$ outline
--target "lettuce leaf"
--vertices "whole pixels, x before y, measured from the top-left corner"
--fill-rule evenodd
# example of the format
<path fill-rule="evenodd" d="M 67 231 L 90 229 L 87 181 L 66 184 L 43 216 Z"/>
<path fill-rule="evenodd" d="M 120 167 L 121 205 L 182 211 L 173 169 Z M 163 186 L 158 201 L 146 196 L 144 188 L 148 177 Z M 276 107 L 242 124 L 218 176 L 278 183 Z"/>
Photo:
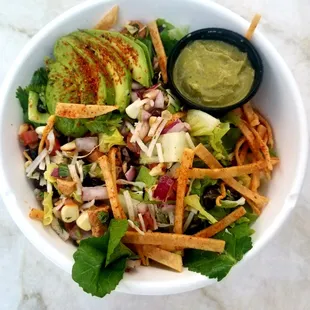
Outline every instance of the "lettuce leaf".
<path fill-rule="evenodd" d="M 149 188 L 157 183 L 157 179 L 159 178 L 154 177 L 149 174 L 150 172 L 150 171 L 147 167 L 143 166 L 141 166 L 141 167 L 135 181 L 137 182 L 141 182 L 145 183 L 148 188 Z"/>
<path fill-rule="evenodd" d="M 75 262 L 72 269 L 72 277 L 74 281 L 78 283 L 81 288 L 86 292 L 98 297 L 103 297 L 115 289 L 118 284 L 123 277 L 125 271 L 127 258 L 135 256 L 126 246 L 121 243 L 121 239 L 125 233 L 128 227 L 127 220 L 116 220 L 112 219 L 108 230 L 103 237 L 95 238 L 89 238 L 81 241 L 78 249 L 73 255 Z"/>
<path fill-rule="evenodd" d="M 203 179 L 195 179 L 192 185 L 190 195 L 197 195 L 201 198 L 204 193 L 205 189 L 210 186 L 217 184 L 217 180 L 215 180 L 211 179 L 207 177 Z"/>
<path fill-rule="evenodd" d="M 122 121 L 122 116 L 120 113 L 116 112 L 112 112 L 101 116 L 96 117 L 94 120 L 87 120 L 85 123 L 86 128 L 93 134 L 99 133 L 103 133 L 107 135 L 112 136 L 115 132 L 116 128 L 120 127 L 119 126 Z"/>
<path fill-rule="evenodd" d="M 109 151 L 112 146 L 117 145 L 126 145 L 123 139 L 123 137 L 117 129 L 115 129 L 113 133 L 111 135 L 104 133 L 100 133 L 99 136 L 99 150 L 104 153 Z"/>
<path fill-rule="evenodd" d="M 217 221 L 213 216 L 204 209 L 200 203 L 200 199 L 198 195 L 189 195 L 184 198 L 184 204 L 190 207 L 199 211 L 200 218 L 206 219 L 207 220 L 212 224 L 216 223 Z"/>
<path fill-rule="evenodd" d="M 175 44 L 187 34 L 189 30 L 189 26 L 184 26 L 176 28 L 175 26 L 170 23 L 169 23 L 164 19 L 157 19 L 157 24 L 160 34 L 161 39 L 165 49 L 166 55 L 169 56 Z"/>
<path fill-rule="evenodd" d="M 214 238 L 223 240 L 226 242 L 225 247 L 225 251 L 221 254 L 197 250 L 186 250 L 183 262 L 185 267 L 186 267 L 191 271 L 197 272 L 210 278 L 215 278 L 219 281 L 223 279 L 234 265 L 243 258 L 244 254 L 252 248 L 252 242 L 250 236 L 253 232 L 248 223 L 245 223 L 238 225 L 217 234 Z"/>

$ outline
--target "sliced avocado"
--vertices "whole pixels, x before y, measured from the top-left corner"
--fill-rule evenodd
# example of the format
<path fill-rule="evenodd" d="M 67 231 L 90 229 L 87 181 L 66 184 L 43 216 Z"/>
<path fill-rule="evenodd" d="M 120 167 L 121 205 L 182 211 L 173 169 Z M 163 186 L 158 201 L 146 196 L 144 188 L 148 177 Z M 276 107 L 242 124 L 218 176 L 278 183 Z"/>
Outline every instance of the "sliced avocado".
<path fill-rule="evenodd" d="M 150 86 L 152 83 L 152 81 L 151 81 L 154 75 L 153 67 L 149 50 L 147 46 L 141 41 L 139 40 L 135 40 L 136 44 L 140 45 L 142 49 L 143 49 L 146 56 L 148 66 L 150 74 Z"/>
<path fill-rule="evenodd" d="M 63 65 L 59 61 L 49 65 L 50 71 L 48 77 L 48 83 L 46 88 L 46 92 L 45 96 L 46 100 L 47 108 L 50 114 L 54 114 L 55 112 L 57 102 L 69 102 L 78 103 L 80 99 L 79 92 L 79 86 L 76 82 L 75 73 L 68 69 Z M 57 130 L 66 136 L 79 137 L 83 136 L 88 130 L 85 126 L 83 120 L 75 119 L 70 119 L 57 117 L 56 120 L 55 126 Z"/>
<path fill-rule="evenodd" d="M 46 124 L 48 119 L 50 115 L 49 113 L 41 113 L 38 111 L 39 95 L 38 93 L 31 91 L 29 92 L 28 103 L 28 117 L 30 121 L 41 124 Z"/>
<path fill-rule="evenodd" d="M 91 71 L 91 73 L 86 70 L 83 72 L 82 70 L 82 74 L 86 76 L 86 83 L 90 84 L 93 92 L 97 93 L 97 101 L 92 103 L 102 104 L 107 103 L 105 104 L 114 105 L 115 103 L 115 92 L 112 80 L 108 71 L 103 65 L 101 65 L 98 59 L 91 49 L 84 43 L 78 39 L 79 32 L 76 32 L 77 36 L 74 35 L 75 33 L 69 35 L 63 38 L 63 42 L 68 43 L 74 50 L 83 60 L 83 62 L 87 62 Z"/>
<path fill-rule="evenodd" d="M 104 45 L 110 44 L 110 45 L 118 54 L 130 70 L 132 74 L 133 79 L 142 85 L 146 87 L 150 87 L 151 85 L 152 73 L 149 69 L 148 60 L 148 54 L 145 53 L 143 48 L 133 40 L 117 32 L 106 31 L 102 30 L 85 30 L 83 31 L 95 37 L 100 39 Z"/>
<path fill-rule="evenodd" d="M 129 71 L 125 65 L 122 60 L 115 51 L 109 44 L 104 44 L 101 40 L 86 33 L 82 32 L 76 32 L 72 34 L 70 34 L 81 42 L 84 49 L 88 49 L 88 53 L 93 54 L 93 59 L 97 62 L 99 70 L 107 70 L 110 75 L 111 79 L 113 83 L 115 94 L 115 103 L 119 108 L 122 113 L 128 105 L 130 100 L 131 84 L 131 75 Z"/>
<path fill-rule="evenodd" d="M 57 61 L 63 64 L 67 68 L 73 72 L 74 72 L 74 78 L 73 76 L 69 79 L 75 79 L 75 83 L 79 85 L 80 94 L 80 98 L 78 102 L 84 104 L 92 104 L 96 103 L 97 97 L 97 85 L 98 77 L 96 73 L 90 65 L 84 58 L 77 54 L 71 45 L 66 42 L 66 37 L 61 37 L 63 38 L 58 39 L 54 47 L 54 55 Z"/>

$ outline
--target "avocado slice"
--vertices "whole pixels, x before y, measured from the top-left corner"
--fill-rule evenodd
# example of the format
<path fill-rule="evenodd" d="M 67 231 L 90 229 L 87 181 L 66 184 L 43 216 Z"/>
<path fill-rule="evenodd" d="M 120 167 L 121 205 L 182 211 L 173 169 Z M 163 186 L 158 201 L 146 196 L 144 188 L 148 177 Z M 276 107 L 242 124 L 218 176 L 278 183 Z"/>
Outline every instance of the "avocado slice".
<path fill-rule="evenodd" d="M 80 99 L 80 94 L 79 86 L 76 82 L 76 76 L 74 72 L 68 69 L 63 65 L 59 62 L 55 62 L 49 65 L 50 70 L 48 77 L 48 82 L 45 95 L 46 100 L 47 108 L 50 114 L 54 114 L 55 112 L 57 102 L 74 102 L 78 103 Z M 70 119 L 57 117 L 56 120 L 55 126 L 57 130 L 66 136 L 79 137 L 83 136 L 88 130 L 85 126 L 83 120 L 75 119 Z"/>
<path fill-rule="evenodd" d="M 89 62 L 79 55 L 76 52 L 70 44 L 66 41 L 66 37 L 62 37 L 58 39 L 54 47 L 54 55 L 57 61 L 63 64 L 67 68 L 73 72 L 74 72 L 74 78 L 73 76 L 69 79 L 75 79 L 75 83 L 79 85 L 80 96 L 79 103 L 86 104 L 92 104 L 96 103 L 97 99 L 98 80 L 98 76 Z"/>
<path fill-rule="evenodd" d="M 146 54 L 143 47 L 142 47 L 133 40 L 117 32 L 106 31 L 102 30 L 82 30 L 85 32 L 95 37 L 100 39 L 104 45 L 110 44 L 110 45 L 118 54 L 126 65 L 130 70 L 132 74 L 133 79 L 142 85 L 146 87 L 150 87 L 151 85 L 152 73 L 149 69 L 149 65 L 150 59 L 148 61 L 149 54 Z"/>
<path fill-rule="evenodd" d="M 31 91 L 29 92 L 28 101 L 28 117 L 30 121 L 40 124 L 46 124 L 48 119 L 50 115 L 49 113 L 41 113 L 38 111 L 39 95 L 38 93 Z"/>
<path fill-rule="evenodd" d="M 88 49 L 88 53 L 93 54 L 93 59 L 97 62 L 99 70 L 107 70 L 110 75 L 114 87 L 115 95 L 115 103 L 119 108 L 122 113 L 128 105 L 130 100 L 131 86 L 131 75 L 129 71 L 125 65 L 122 60 L 115 51 L 109 44 L 103 44 L 101 40 L 86 33 L 82 32 L 76 32 L 71 34 L 74 38 L 80 41 L 80 48 Z M 76 42 L 75 48 L 78 48 L 78 43 Z"/>
<path fill-rule="evenodd" d="M 89 84 L 94 84 L 91 87 L 93 92 L 97 93 L 97 101 L 92 103 L 102 104 L 107 103 L 105 104 L 114 105 L 115 103 L 115 90 L 113 86 L 113 83 L 108 70 L 103 66 L 99 63 L 98 59 L 90 49 L 87 45 L 80 41 L 77 37 L 71 34 L 63 38 L 63 41 L 69 44 L 74 50 L 83 60 L 83 62 L 87 62 L 91 71 L 90 73 L 86 70 L 82 73 L 86 78 L 86 82 Z"/>
<path fill-rule="evenodd" d="M 150 74 L 150 86 L 152 83 L 152 79 L 154 75 L 153 65 L 151 60 L 151 56 L 148 48 L 143 42 L 137 39 L 136 41 L 135 39 L 136 44 L 141 45 L 139 46 L 143 49 L 146 56 L 148 66 Z"/>

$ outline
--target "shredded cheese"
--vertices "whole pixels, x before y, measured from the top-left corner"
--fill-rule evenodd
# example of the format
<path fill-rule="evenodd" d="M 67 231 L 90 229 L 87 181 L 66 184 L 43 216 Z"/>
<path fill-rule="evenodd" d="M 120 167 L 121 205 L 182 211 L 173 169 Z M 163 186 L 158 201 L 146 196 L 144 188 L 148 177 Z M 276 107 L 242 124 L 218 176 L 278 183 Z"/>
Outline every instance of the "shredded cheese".
<path fill-rule="evenodd" d="M 35 170 L 45 158 L 46 157 L 48 152 L 46 151 L 48 150 L 44 149 L 42 151 L 35 159 L 26 169 L 27 178 L 28 177 L 30 177 Z"/>
<path fill-rule="evenodd" d="M 128 219 L 129 220 L 127 220 L 130 226 L 131 227 L 136 230 L 139 234 L 144 235 L 145 233 L 141 230 L 140 229 L 140 228 L 135 225 L 134 222 Z"/>
<path fill-rule="evenodd" d="M 155 135 L 156 131 L 161 123 L 163 119 L 162 117 L 157 117 L 155 121 L 152 125 L 148 133 L 149 138 L 150 137 L 153 137 Z"/>
<path fill-rule="evenodd" d="M 148 152 L 148 148 L 139 137 L 136 137 L 136 141 L 140 148 L 144 153 L 147 153 Z M 128 122 L 125 122 L 126 127 L 129 129 L 132 134 L 133 136 L 135 132 L 135 131 L 134 127 Z"/>
<path fill-rule="evenodd" d="M 195 213 L 194 212 L 190 212 L 184 224 L 183 228 L 183 232 L 185 232 L 189 226 L 194 217 Z"/>
<path fill-rule="evenodd" d="M 157 152 L 159 160 L 160 163 L 164 163 L 164 159 L 162 147 L 161 143 L 156 143 Z"/>
<path fill-rule="evenodd" d="M 130 220 L 134 221 L 135 219 L 135 213 L 132 200 L 128 190 L 124 191 L 123 193 L 126 204 L 128 212 L 128 216 Z"/>

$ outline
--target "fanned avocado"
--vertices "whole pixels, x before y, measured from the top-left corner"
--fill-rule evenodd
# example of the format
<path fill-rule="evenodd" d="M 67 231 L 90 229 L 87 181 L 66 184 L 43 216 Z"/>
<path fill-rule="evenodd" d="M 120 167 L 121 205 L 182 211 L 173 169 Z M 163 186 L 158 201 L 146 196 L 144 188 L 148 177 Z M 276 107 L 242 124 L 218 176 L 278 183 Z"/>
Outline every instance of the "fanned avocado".
<path fill-rule="evenodd" d="M 131 76 L 129 71 L 123 62 L 114 49 L 109 46 L 109 44 L 103 44 L 101 40 L 86 33 L 80 32 L 76 32 L 70 35 L 80 41 L 84 51 L 87 49 L 88 50 L 87 54 L 93 55 L 93 59 L 96 59 L 99 68 L 103 70 L 107 70 L 110 75 L 114 88 L 115 94 L 115 103 L 119 108 L 120 111 L 124 111 L 129 104 L 131 88 Z"/>
<path fill-rule="evenodd" d="M 150 74 L 150 79 L 153 80 L 152 79 L 154 75 L 153 67 L 149 50 L 147 46 L 142 42 L 139 40 L 135 40 L 136 44 L 137 44 L 143 49 L 146 56 L 146 60 L 147 60 L 148 67 Z M 152 80 L 151 82 L 150 80 L 150 84 L 152 84 Z"/>
<path fill-rule="evenodd" d="M 76 77 L 75 73 L 71 71 L 59 62 L 54 63 L 49 65 L 50 71 L 48 77 L 48 83 L 46 89 L 46 100 L 47 108 L 50 114 L 54 114 L 57 102 L 70 102 L 79 103 L 80 98 L 79 93 L 79 86 L 76 82 Z M 63 118 L 57 118 L 55 125 L 57 130 L 67 136 L 79 137 L 84 135 L 88 131 L 84 124 L 82 120 L 78 120 Z"/>
<path fill-rule="evenodd" d="M 92 104 L 107 104 L 112 105 L 116 104 L 115 101 L 115 90 L 113 86 L 113 82 L 109 72 L 99 61 L 99 60 L 87 44 L 85 44 L 79 40 L 77 36 L 74 36 L 74 34 L 79 34 L 79 31 L 69 35 L 62 38 L 63 42 L 69 44 L 80 57 L 81 57 L 82 61 L 81 63 L 87 63 L 89 68 L 91 71 L 90 73 L 87 68 L 83 68 L 85 71 L 81 73 L 88 85 L 91 84 L 89 90 L 92 90 L 97 96 L 96 101 Z"/>
<path fill-rule="evenodd" d="M 49 113 L 40 113 L 38 110 L 39 98 L 39 94 L 35 92 L 31 91 L 29 92 L 28 103 L 28 117 L 30 121 L 40 124 L 46 124 L 49 117 L 50 116 Z"/>
<path fill-rule="evenodd" d="M 95 83 L 92 81 L 98 81 L 97 73 L 93 71 L 93 68 L 88 61 L 76 53 L 72 46 L 66 41 L 66 37 L 62 37 L 58 39 L 54 47 L 54 55 L 57 61 L 64 65 L 67 68 L 75 73 L 75 82 L 79 85 L 80 97 L 79 103 L 86 104 L 92 104 L 96 103 L 97 97 L 97 88 L 98 90 L 97 82 Z"/>
<path fill-rule="evenodd" d="M 86 30 L 82 31 L 100 39 L 104 45 L 110 45 L 118 54 L 126 65 L 130 70 L 132 74 L 133 79 L 138 82 L 142 85 L 146 87 L 151 86 L 152 72 L 149 67 L 149 63 L 152 61 L 149 58 L 149 53 L 146 54 L 143 47 L 139 44 L 138 44 L 133 40 L 117 32 L 106 31 L 102 30 Z"/>

